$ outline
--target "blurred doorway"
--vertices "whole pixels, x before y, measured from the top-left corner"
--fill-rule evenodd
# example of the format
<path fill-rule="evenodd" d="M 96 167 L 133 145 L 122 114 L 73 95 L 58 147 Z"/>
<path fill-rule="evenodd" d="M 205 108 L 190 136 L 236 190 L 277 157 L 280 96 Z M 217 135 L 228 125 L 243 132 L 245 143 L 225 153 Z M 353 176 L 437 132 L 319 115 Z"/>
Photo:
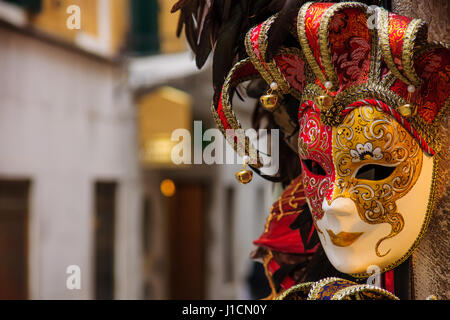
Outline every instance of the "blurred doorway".
<path fill-rule="evenodd" d="M 24 300 L 28 298 L 28 205 L 30 181 L 22 181 L 0 180 L 0 300 Z"/>
<path fill-rule="evenodd" d="M 115 240 L 115 221 L 116 199 L 116 194 L 117 184 L 114 182 L 97 182 L 95 185 L 95 300 L 110 300 L 114 299 L 115 292 L 114 283 L 114 264 L 115 260 L 114 256 Z"/>
<path fill-rule="evenodd" d="M 200 300 L 205 298 L 205 207 L 206 195 L 205 188 L 198 184 L 177 184 L 175 195 L 166 199 L 167 203 L 168 223 L 169 249 L 170 268 L 169 273 L 169 298 L 179 300 L 191 299 Z"/>

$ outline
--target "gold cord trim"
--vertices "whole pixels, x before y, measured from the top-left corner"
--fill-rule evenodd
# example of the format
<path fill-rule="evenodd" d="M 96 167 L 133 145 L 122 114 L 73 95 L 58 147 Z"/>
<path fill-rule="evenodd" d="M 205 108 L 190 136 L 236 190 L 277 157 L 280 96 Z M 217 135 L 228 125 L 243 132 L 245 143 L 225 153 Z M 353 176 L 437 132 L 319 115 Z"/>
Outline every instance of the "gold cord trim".
<path fill-rule="evenodd" d="M 310 291 L 312 286 L 313 286 L 314 282 L 305 282 L 307 283 L 302 283 L 294 286 L 290 288 L 281 294 L 276 300 L 290 300 L 290 298 L 294 296 L 298 293 L 301 293 L 305 295 L 306 298 L 308 292 Z"/>
<path fill-rule="evenodd" d="M 254 28 L 253 28 L 248 31 L 248 32 L 245 38 L 245 43 L 246 51 L 248 55 L 251 62 L 264 80 L 269 84 L 275 81 L 274 80 L 274 79 L 270 74 L 264 67 L 261 62 L 259 58 L 256 54 L 253 48 L 251 39 Z"/>
<path fill-rule="evenodd" d="M 243 129 L 237 118 L 234 112 L 231 107 L 231 102 L 230 95 L 231 89 L 236 87 L 240 83 L 251 79 L 258 78 L 258 76 L 251 76 L 239 79 L 233 82 L 232 83 L 232 78 L 235 72 L 242 66 L 251 62 L 249 58 L 245 58 L 247 59 L 242 60 L 235 65 L 229 73 L 224 83 L 222 90 L 222 105 L 224 114 L 232 129 L 236 130 Z M 219 126 L 226 139 L 233 147 L 236 152 L 242 157 L 246 155 L 256 155 L 256 164 L 252 165 L 252 166 L 260 169 L 263 165 L 259 156 L 259 153 L 249 141 L 248 137 L 245 137 L 245 143 L 243 147 L 242 144 L 235 142 L 233 137 L 229 137 L 226 133 L 226 131 L 223 126 Z M 221 122 L 219 117 L 213 105 L 213 115 L 216 122 Z"/>
<path fill-rule="evenodd" d="M 402 75 L 393 59 L 389 38 L 389 11 L 380 8 L 379 13 L 379 18 L 378 20 L 380 24 L 379 37 L 380 44 L 382 51 L 384 60 L 390 70 L 397 78 L 403 82 L 408 85 L 412 84 L 407 78 Z"/>
<path fill-rule="evenodd" d="M 299 41 L 306 59 L 312 70 L 318 79 L 324 84 L 327 80 L 318 63 L 312 51 L 310 46 L 306 35 L 305 24 L 305 19 L 307 11 L 314 2 L 308 2 L 302 6 L 299 12 L 297 26 L 297 30 Z"/>
<path fill-rule="evenodd" d="M 277 66 L 274 60 L 270 61 L 266 61 L 266 54 L 268 42 L 267 39 L 267 35 L 270 28 L 278 15 L 274 15 L 264 22 L 263 26 L 262 26 L 258 40 L 259 44 L 259 49 L 261 53 L 261 57 L 263 61 L 264 61 L 271 76 L 278 85 L 280 91 L 284 94 L 290 93 L 290 85 L 281 72 Z"/>
<path fill-rule="evenodd" d="M 408 26 L 404 36 L 404 40 L 402 50 L 402 63 L 403 69 L 405 74 L 413 85 L 417 86 L 421 85 L 422 81 L 415 72 L 413 56 L 414 56 L 414 48 L 418 34 L 421 32 L 423 34 L 426 30 L 426 23 L 419 19 L 414 19 Z"/>
<path fill-rule="evenodd" d="M 347 300 L 351 299 L 360 300 L 360 294 L 377 294 L 381 296 L 390 300 L 399 300 L 399 298 L 394 295 L 390 292 L 384 289 L 371 285 L 364 284 L 362 285 L 356 285 L 345 288 L 339 291 L 334 294 L 331 300 Z"/>

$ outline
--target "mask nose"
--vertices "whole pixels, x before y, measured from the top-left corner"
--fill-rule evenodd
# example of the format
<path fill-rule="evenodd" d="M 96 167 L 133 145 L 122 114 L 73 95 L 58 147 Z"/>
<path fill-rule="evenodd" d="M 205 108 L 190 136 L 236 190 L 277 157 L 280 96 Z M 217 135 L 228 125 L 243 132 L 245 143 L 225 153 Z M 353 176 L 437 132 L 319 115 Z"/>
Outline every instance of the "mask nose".
<path fill-rule="evenodd" d="M 322 206 L 323 211 L 328 215 L 339 216 L 345 216 L 352 215 L 358 212 L 355 204 L 351 199 L 347 198 L 340 197 L 331 201 L 330 205 L 327 200 L 324 200 Z"/>
<path fill-rule="evenodd" d="M 327 196 L 325 197 L 327 201 L 329 206 L 335 201 L 339 199 L 347 199 L 352 202 L 354 202 L 348 198 L 350 198 L 350 194 L 348 190 L 348 186 L 350 185 L 354 185 L 357 183 L 356 179 L 352 178 L 349 179 L 344 181 L 340 180 L 333 184 L 332 188 L 329 189 L 328 192 Z"/>

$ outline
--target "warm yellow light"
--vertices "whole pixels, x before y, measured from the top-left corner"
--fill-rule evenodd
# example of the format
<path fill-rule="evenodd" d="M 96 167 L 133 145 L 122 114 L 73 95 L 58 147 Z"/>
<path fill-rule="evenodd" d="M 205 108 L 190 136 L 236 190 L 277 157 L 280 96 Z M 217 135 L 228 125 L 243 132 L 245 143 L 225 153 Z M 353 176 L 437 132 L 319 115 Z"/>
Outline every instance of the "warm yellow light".
<path fill-rule="evenodd" d="M 166 197 L 171 197 L 175 194 L 176 190 L 176 188 L 175 184 L 172 180 L 168 179 L 162 181 L 160 187 L 161 193 Z"/>
<path fill-rule="evenodd" d="M 161 87 L 140 97 L 137 101 L 139 109 L 138 115 L 139 135 L 139 154 L 141 163 L 144 167 L 155 168 L 175 168 L 179 167 L 172 162 L 172 150 L 179 142 L 170 140 L 175 129 L 190 129 L 192 124 L 192 100 L 191 96 L 184 92 L 170 87 Z"/>

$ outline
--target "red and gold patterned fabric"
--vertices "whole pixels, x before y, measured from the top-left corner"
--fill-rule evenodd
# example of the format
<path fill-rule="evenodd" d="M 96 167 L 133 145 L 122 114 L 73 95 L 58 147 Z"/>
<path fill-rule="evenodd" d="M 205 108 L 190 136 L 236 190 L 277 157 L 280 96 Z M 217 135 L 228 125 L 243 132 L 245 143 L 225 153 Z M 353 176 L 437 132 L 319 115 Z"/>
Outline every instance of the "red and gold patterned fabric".
<path fill-rule="evenodd" d="M 400 123 L 416 138 L 425 152 L 432 156 L 441 149 L 437 133 L 439 121 L 446 117 L 448 110 L 450 86 L 450 50 L 445 45 L 427 42 L 427 26 L 425 22 L 391 13 L 381 8 L 377 11 L 370 10 L 366 5 L 356 2 L 344 3 L 307 3 L 301 7 L 296 18 L 292 22 L 292 37 L 298 40 L 296 45 L 291 43 L 286 47 L 280 49 L 273 59 L 267 59 L 266 53 L 268 34 L 275 17 L 270 18 L 248 31 L 246 39 L 248 57 L 245 64 L 251 63 L 254 69 L 241 79 L 249 80 L 248 74 L 262 78 L 269 84 L 277 82 L 279 96 L 290 94 L 299 100 L 299 104 L 325 93 L 335 98 L 332 107 L 322 110 L 323 122 L 333 126 L 340 124 L 350 105 L 371 99 L 384 106 L 383 111 L 401 119 Z M 220 128 L 239 129 L 240 125 L 232 109 L 231 98 L 233 89 L 230 83 L 234 81 L 236 71 L 242 76 L 240 67 L 232 70 L 224 85 L 221 98 L 214 102 L 213 110 Z M 239 146 L 235 140 L 233 146 L 243 156 L 252 150 L 252 146 Z M 408 103 L 415 107 L 412 116 L 399 112 L 400 108 Z M 325 88 L 326 83 L 332 87 Z"/>
<path fill-rule="evenodd" d="M 310 254 L 316 251 L 319 244 L 318 242 L 312 248 L 307 248 L 307 244 L 311 239 L 315 230 L 312 224 L 308 229 L 308 235 L 305 244 L 298 229 L 292 227 L 300 214 L 310 214 L 302 211 L 306 203 L 305 192 L 301 176 L 293 181 L 285 190 L 276 202 L 272 206 L 270 215 L 267 219 L 264 232 L 259 239 L 254 241 L 254 245 L 266 247 L 271 250 L 285 253 L 300 254 Z"/>
<path fill-rule="evenodd" d="M 306 207 L 305 191 L 302 182 L 301 176 L 292 181 L 279 198 L 272 206 L 270 215 L 267 219 L 264 232 L 254 243 L 257 246 L 264 249 L 264 265 L 266 272 L 272 291 L 270 298 L 274 298 L 284 291 L 290 288 L 300 282 L 304 272 L 304 268 L 320 245 L 317 237 L 314 237 L 315 229 L 308 210 L 304 210 Z M 304 215 L 306 221 L 299 219 L 300 215 Z M 289 271 L 283 273 L 282 268 Z"/>

